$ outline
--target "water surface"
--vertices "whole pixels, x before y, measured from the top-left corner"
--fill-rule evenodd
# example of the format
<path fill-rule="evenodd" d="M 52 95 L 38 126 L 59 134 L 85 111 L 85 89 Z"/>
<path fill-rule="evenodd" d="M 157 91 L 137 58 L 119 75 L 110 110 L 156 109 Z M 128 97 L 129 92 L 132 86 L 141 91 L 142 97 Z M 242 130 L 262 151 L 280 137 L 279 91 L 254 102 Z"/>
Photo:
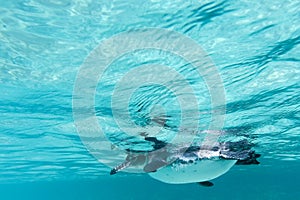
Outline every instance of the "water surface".
<path fill-rule="evenodd" d="M 300 157 L 300 102 L 300 63 L 299 59 L 300 45 L 300 2 L 296 0 L 289 1 L 269 0 L 263 2 L 241 1 L 143 1 L 45 1 L 41 0 L 15 1 L 0 0 L 0 17 L 0 122 L 0 191 L 3 199 L 40 199 L 42 195 L 50 199 L 97 199 L 101 198 L 122 199 L 172 199 L 176 198 L 189 199 L 219 199 L 225 197 L 236 199 L 287 199 L 298 197 Z M 182 185 L 169 185 L 158 182 L 145 175 L 122 174 L 112 177 L 108 175 L 110 169 L 100 163 L 86 150 L 76 131 L 72 115 L 72 94 L 77 72 L 87 56 L 102 40 L 124 31 L 148 27 L 166 28 L 183 34 L 197 41 L 212 59 L 217 67 L 223 80 L 226 94 L 226 120 L 224 129 L 233 131 L 239 137 L 247 136 L 256 145 L 254 149 L 262 155 L 260 166 L 241 166 L 232 168 L 230 172 L 215 180 L 215 188 L 202 188 L 194 184 Z M 126 69 L 142 62 L 149 62 L 161 57 L 159 53 L 153 52 L 146 57 L 140 57 L 139 53 L 132 54 L 131 60 L 122 59 L 117 62 Z M 102 104 L 98 101 L 98 117 L 106 114 Z M 97 90 L 103 92 L 110 92 L 109 88 L 100 85 Z M 144 96 L 143 101 L 150 96 Z"/>

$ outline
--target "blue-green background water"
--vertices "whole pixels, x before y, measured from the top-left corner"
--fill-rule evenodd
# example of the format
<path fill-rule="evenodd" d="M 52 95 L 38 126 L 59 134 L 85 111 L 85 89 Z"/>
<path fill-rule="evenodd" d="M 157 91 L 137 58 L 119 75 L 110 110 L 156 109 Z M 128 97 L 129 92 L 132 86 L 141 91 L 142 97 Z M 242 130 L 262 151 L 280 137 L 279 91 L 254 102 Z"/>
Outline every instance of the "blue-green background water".
<path fill-rule="evenodd" d="M 254 1 L 153 1 L 95 1 L 91 0 L 73 1 L 16 0 L 12 1 L 0 0 L 0 123 L 0 199 L 180 199 L 223 199 L 227 198 L 240 199 L 295 199 L 299 197 L 300 163 L 300 95 L 300 63 L 299 59 L 300 45 L 300 4 L 298 0 L 284 1 L 280 0 Z M 235 166 L 226 174 L 216 179 L 214 188 L 202 188 L 195 184 L 179 185 L 170 185 L 158 182 L 146 175 L 122 174 L 115 176 L 109 176 L 109 168 L 96 161 L 88 152 L 81 142 L 74 125 L 72 115 L 72 93 L 77 72 L 87 56 L 102 40 L 120 32 L 144 27 L 155 27 L 171 29 L 190 37 L 199 43 L 211 57 L 219 70 L 224 82 L 226 93 L 227 111 L 225 128 L 249 135 L 256 145 L 255 150 L 262 155 L 259 166 Z"/>

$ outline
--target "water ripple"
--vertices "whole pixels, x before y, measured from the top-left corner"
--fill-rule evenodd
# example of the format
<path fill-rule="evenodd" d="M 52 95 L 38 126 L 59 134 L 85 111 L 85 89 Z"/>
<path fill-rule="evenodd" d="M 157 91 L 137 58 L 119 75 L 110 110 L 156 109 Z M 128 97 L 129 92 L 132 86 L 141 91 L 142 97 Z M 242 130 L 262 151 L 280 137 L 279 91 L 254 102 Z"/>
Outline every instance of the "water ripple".
<path fill-rule="evenodd" d="M 0 181 L 11 182 L 46 180 L 91 179 L 108 174 L 108 169 L 91 156 L 81 142 L 72 120 L 72 91 L 77 71 L 90 51 L 104 39 L 123 31 L 144 27 L 159 27 L 178 31 L 194 39 L 204 48 L 214 61 L 223 79 L 226 92 L 227 112 L 224 132 L 228 133 L 230 139 L 240 137 L 247 138 L 257 145 L 255 147 L 265 161 L 300 162 L 300 138 L 300 99 L 299 95 L 300 83 L 299 52 L 300 48 L 299 1 L 274 2 L 270 0 L 262 2 L 248 1 L 171 1 L 127 1 L 121 0 L 100 2 L 94 1 L 24 1 L 1 1 L 0 38 L 0 118 L 1 122 L 0 133 Z M 120 70 L 104 81 L 99 97 L 105 99 L 113 87 L 113 81 L 118 79 L 121 71 L 128 66 L 156 62 L 162 60 L 167 64 L 183 66 L 183 73 L 190 73 L 184 63 L 172 57 L 161 58 L 163 54 L 154 52 L 150 58 L 139 57 L 142 55 L 134 52 L 131 56 L 139 61 L 121 58 L 115 69 Z M 137 111 L 136 118 L 140 125 L 147 124 L 150 117 L 139 111 L 150 106 L 149 99 L 165 104 L 170 104 L 167 91 L 161 94 L 161 88 L 152 88 L 153 96 L 146 94 L 137 97 L 138 103 L 132 109 Z M 106 124 L 110 131 L 112 113 L 107 105 L 110 101 L 103 101 L 96 105 L 96 113 Z M 168 120 L 169 132 L 176 126 L 176 121 Z M 203 110 L 203 118 L 211 111 L 204 106 Z M 174 88 L 180 88 L 180 82 L 174 83 Z M 192 77 L 189 81 L 194 84 L 198 81 Z M 135 144 L 140 144 L 132 138 L 128 138 Z M 176 119 L 176 112 L 169 118 Z M 199 95 L 203 101 L 208 97 Z"/>

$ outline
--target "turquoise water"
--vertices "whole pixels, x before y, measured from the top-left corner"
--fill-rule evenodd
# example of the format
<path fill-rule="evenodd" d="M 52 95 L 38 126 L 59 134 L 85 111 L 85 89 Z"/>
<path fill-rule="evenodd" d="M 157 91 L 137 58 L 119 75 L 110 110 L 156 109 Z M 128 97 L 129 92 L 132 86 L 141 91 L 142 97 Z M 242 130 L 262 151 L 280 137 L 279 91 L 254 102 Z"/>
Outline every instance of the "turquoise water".
<path fill-rule="evenodd" d="M 254 1 L 158 1 L 95 1 L 91 0 L 73 1 L 16 0 L 12 1 L 0 0 L 0 122 L 0 199 L 206 199 L 295 199 L 299 197 L 300 163 L 300 57 L 300 2 L 296 0 L 286 1 L 268 0 L 261 3 Z M 199 44 L 212 59 L 222 78 L 226 96 L 226 117 L 223 130 L 230 133 L 230 137 L 241 138 L 249 138 L 255 145 L 255 150 L 262 155 L 258 166 L 234 166 L 229 172 L 213 181 L 215 186 L 211 188 L 204 188 L 196 184 L 176 185 L 165 184 L 153 179 L 145 174 L 121 173 L 113 176 L 109 175 L 110 168 L 98 162 L 81 141 L 74 122 L 72 105 L 74 84 L 80 68 L 91 51 L 103 41 L 116 34 L 134 29 L 149 27 L 162 28 L 175 31 L 191 38 Z M 184 75 L 192 74 L 181 60 L 171 55 L 153 51 L 143 56 L 143 51 L 133 53 L 116 61 L 106 72 L 104 79 L 97 87 L 95 109 L 99 122 L 112 138 L 120 135 L 114 131 L 111 119 L 122 118 L 122 114 L 114 116 L 109 107 L 112 88 L 121 73 L 141 64 L 154 63 L 173 65 L 181 70 Z M 141 88 L 134 97 L 142 102 L 157 101 L 166 106 L 166 112 L 174 117 L 169 122 L 175 128 L 179 114 L 176 109 L 171 111 L 169 104 L 178 105 L 176 101 L 170 101 L 175 94 L 165 92 L 165 87 Z M 188 81 L 193 87 L 202 88 L 205 92 L 195 93 L 204 106 L 210 103 L 202 78 L 193 77 Z M 145 115 L 131 115 L 142 126 Z M 159 135 L 169 139 L 173 129 Z M 199 112 L 204 113 L 212 110 L 205 106 Z M 204 123 L 207 115 L 202 114 Z M 130 112 L 135 113 L 135 106 Z"/>

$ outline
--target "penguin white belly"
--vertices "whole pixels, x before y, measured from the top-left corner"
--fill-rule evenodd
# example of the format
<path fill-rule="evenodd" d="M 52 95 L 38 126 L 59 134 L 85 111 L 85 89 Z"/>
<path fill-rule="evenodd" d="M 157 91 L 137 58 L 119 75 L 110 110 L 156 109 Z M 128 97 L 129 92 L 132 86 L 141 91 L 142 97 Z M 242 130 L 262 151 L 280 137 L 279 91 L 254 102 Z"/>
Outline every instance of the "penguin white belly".
<path fill-rule="evenodd" d="M 195 163 L 189 164 L 184 165 L 180 164 L 176 166 L 169 165 L 160 169 L 155 172 L 148 174 L 153 178 L 166 183 L 175 184 L 180 184 L 200 182 L 207 181 L 214 179 L 222 175 L 228 171 L 236 162 L 236 160 L 202 160 Z"/>

